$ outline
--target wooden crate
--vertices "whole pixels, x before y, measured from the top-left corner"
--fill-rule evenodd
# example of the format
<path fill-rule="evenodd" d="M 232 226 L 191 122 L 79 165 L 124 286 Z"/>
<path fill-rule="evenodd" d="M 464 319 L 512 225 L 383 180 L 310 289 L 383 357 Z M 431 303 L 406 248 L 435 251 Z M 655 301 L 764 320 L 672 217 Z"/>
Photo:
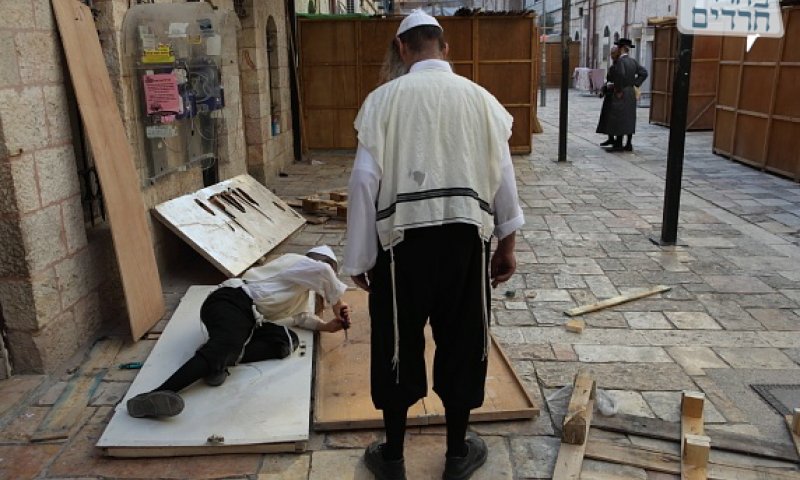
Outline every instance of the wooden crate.
<path fill-rule="evenodd" d="M 722 44 L 722 37 L 695 36 L 693 45 L 691 75 L 687 121 L 687 130 L 713 130 L 714 125 L 717 85 L 717 75 Z M 655 25 L 654 55 L 651 74 L 652 90 L 650 113 L 650 123 L 666 126 L 670 126 L 674 78 L 678 62 L 678 46 L 679 34 L 674 17 L 651 25 Z"/>
<path fill-rule="evenodd" d="M 305 127 L 305 149 L 354 149 L 358 145 L 353 123 L 362 102 L 371 91 L 378 86 L 378 76 L 384 55 L 392 40 L 402 17 L 385 18 L 301 19 L 299 23 L 301 94 Z M 439 17 L 451 50 L 449 57 L 455 72 L 482 85 L 498 98 L 515 119 L 510 142 L 512 153 L 530 153 L 532 149 L 531 135 L 536 124 L 538 39 L 533 16 L 505 16 L 499 17 L 478 16 L 474 17 Z M 503 42 L 495 41 L 502 36 Z"/>
<path fill-rule="evenodd" d="M 745 38 L 725 37 L 722 42 L 718 76 L 719 80 L 713 147 L 716 153 L 752 166 L 800 180 L 800 98 L 797 94 L 800 83 L 800 6 L 783 8 L 785 36 L 779 39 L 758 38 L 750 52 L 746 52 Z"/>
<path fill-rule="evenodd" d="M 545 48 L 546 56 L 546 80 L 545 85 L 548 87 L 560 87 L 562 75 L 562 57 L 561 42 L 556 43 L 547 43 Z M 570 41 L 569 48 L 569 74 L 572 75 L 574 71 L 580 64 L 580 42 Z"/>

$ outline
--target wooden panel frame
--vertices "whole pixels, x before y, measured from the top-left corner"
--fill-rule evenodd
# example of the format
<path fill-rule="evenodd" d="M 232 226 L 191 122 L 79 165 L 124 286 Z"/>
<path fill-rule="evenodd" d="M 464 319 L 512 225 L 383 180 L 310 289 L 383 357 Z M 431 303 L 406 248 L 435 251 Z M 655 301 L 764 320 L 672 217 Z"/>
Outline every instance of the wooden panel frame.
<path fill-rule="evenodd" d="M 303 120 L 308 131 L 304 136 L 304 149 L 352 149 L 358 144 L 352 123 L 333 110 L 358 111 L 362 102 L 375 86 L 376 74 L 382 62 L 383 54 L 400 21 L 400 16 L 377 19 L 342 18 L 344 19 L 300 18 L 300 76 Z M 502 104 L 515 116 L 515 127 L 509 144 L 513 154 L 526 154 L 532 151 L 532 133 L 539 130 L 536 116 L 537 100 L 539 42 L 534 16 L 477 16 L 473 17 L 443 17 L 439 19 L 451 44 L 450 58 L 456 72 L 480 84 L 482 76 L 492 93 L 500 99 L 507 96 L 501 82 L 491 81 L 492 70 L 500 71 L 502 66 L 520 67 L 529 66 L 529 80 L 525 83 L 526 91 L 519 92 Z M 496 43 L 494 33 L 503 31 L 506 38 L 510 35 L 519 41 Z M 333 85 L 325 82 L 319 83 L 320 75 L 341 80 Z M 337 52 L 342 48 L 355 53 L 347 55 L 329 51 L 335 46 Z M 336 75 L 336 70 L 349 70 L 348 74 Z M 481 42 L 482 33 L 488 40 Z"/>
<path fill-rule="evenodd" d="M 370 428 L 380 428 L 383 424 L 382 414 L 374 408 L 369 393 L 369 321 L 366 292 L 352 290 L 345 293 L 344 299 L 351 307 L 352 327 L 346 340 L 343 334 L 321 335 L 317 344 L 314 386 L 314 408 L 313 421 L 315 430 L 324 431 Z M 535 418 L 539 413 L 539 407 L 528 393 L 499 344 L 492 338 L 486 387 L 486 395 L 483 407 L 471 411 L 470 422 L 495 421 Z M 444 408 L 439 398 L 430 391 L 429 395 L 411 407 L 408 417 L 408 426 L 436 425 L 445 423 Z M 426 360 L 429 380 L 432 374 L 432 356 L 434 352 L 430 329 L 426 329 Z"/>
<path fill-rule="evenodd" d="M 702 36 L 695 36 L 694 40 L 687 120 L 687 131 L 713 130 L 715 119 L 714 111 L 717 100 L 717 91 L 719 80 L 719 64 L 722 53 L 722 42 L 720 37 Z M 679 34 L 675 21 L 660 22 L 655 25 L 654 57 L 651 75 L 652 81 L 650 123 L 669 127 L 671 122 L 673 84 L 678 62 L 678 46 Z"/>
<path fill-rule="evenodd" d="M 796 94 L 796 83 L 791 80 L 800 77 L 800 55 L 797 51 L 800 44 L 800 6 L 782 8 L 786 33 L 782 39 L 758 39 L 750 53 L 745 52 L 744 40 L 740 38 L 724 37 L 722 42 L 718 76 L 722 79 L 718 100 L 725 96 L 725 102 L 719 101 L 715 113 L 716 121 L 719 127 L 714 133 L 713 152 L 734 160 L 800 181 L 800 156 L 796 155 L 800 136 L 800 98 Z M 729 102 L 731 79 L 736 86 L 735 102 Z M 734 71 L 738 72 L 733 79 L 730 74 Z M 759 74 L 761 81 L 753 80 Z"/>
<path fill-rule="evenodd" d="M 107 211 L 133 339 L 138 340 L 161 319 L 165 311 L 164 299 L 143 198 L 139 186 L 139 180 L 105 61 L 91 10 L 78 0 L 51 0 L 81 115 L 93 154 L 104 195 L 105 207 Z"/>

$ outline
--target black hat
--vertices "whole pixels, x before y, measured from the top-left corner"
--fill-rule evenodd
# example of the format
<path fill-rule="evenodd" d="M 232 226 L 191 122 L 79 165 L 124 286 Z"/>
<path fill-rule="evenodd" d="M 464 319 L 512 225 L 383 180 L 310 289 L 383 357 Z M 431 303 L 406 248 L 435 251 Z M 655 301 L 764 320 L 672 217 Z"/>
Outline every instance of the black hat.
<path fill-rule="evenodd" d="M 621 47 L 635 48 L 632 41 L 630 39 L 624 38 L 620 38 L 622 39 L 617 40 L 614 44 Z"/>

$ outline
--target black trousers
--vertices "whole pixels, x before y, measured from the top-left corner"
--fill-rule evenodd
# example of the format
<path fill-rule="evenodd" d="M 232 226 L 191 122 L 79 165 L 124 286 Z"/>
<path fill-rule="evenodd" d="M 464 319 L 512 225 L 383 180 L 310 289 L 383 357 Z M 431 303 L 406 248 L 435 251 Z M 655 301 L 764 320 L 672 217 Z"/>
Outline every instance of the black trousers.
<path fill-rule="evenodd" d="M 257 328 L 252 310 L 253 300 L 240 288 L 222 287 L 211 293 L 201 307 L 201 320 L 207 328 L 209 340 L 197 350 L 196 354 L 203 357 L 215 372 L 236 363 L 239 359 L 243 363 L 286 357 L 291 353 L 287 329 L 269 322 L 264 323 Z M 296 333 L 288 329 L 292 339 L 292 345 L 296 348 L 299 342 Z"/>
<path fill-rule="evenodd" d="M 407 408 L 427 394 L 424 327 L 429 319 L 436 347 L 433 369 L 433 389 L 441 399 L 445 408 L 475 409 L 483 404 L 487 362 L 483 357 L 488 324 L 485 329 L 483 306 L 489 304 L 488 258 L 490 245 L 482 243 L 476 226 L 465 224 L 450 224 L 442 226 L 418 228 L 406 231 L 404 240 L 393 249 L 395 266 L 395 290 L 399 328 L 399 378 L 392 364 L 394 348 L 392 281 L 390 267 L 390 252 L 380 249 L 374 269 L 370 272 L 371 288 L 369 307 L 371 322 L 371 396 L 376 409 Z M 482 275 L 486 275 L 485 290 L 481 291 Z"/>

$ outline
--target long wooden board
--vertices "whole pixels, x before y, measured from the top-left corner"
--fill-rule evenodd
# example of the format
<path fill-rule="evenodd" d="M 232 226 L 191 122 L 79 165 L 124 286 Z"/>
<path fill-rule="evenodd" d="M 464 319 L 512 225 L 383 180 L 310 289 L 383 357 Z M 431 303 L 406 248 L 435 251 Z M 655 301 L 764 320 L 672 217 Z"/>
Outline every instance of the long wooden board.
<path fill-rule="evenodd" d="M 679 452 L 666 452 L 653 448 L 629 444 L 623 444 L 595 437 L 590 430 L 590 435 L 585 453 L 586 458 L 636 467 L 675 475 L 680 474 L 681 465 Z M 800 480 L 800 472 L 775 468 L 756 466 L 734 465 L 726 463 L 717 463 L 712 459 L 708 465 L 708 478 L 715 480 L 762 480 L 766 479 L 779 480 Z"/>
<path fill-rule="evenodd" d="M 581 472 L 587 444 L 586 437 L 588 437 L 594 405 L 594 399 L 589 399 L 585 405 L 587 414 L 586 419 L 582 426 L 584 427 L 584 442 L 575 444 L 565 442 L 562 437 L 562 440 L 557 457 L 553 475 L 553 479 L 564 480 L 578 480 L 582 478 Z"/>
<path fill-rule="evenodd" d="M 792 446 L 765 438 L 754 438 L 753 436 L 720 430 L 712 427 L 706 429 L 707 433 L 713 438 L 713 449 L 735 452 L 797 462 L 800 458 Z M 652 418 L 617 413 L 613 416 L 598 416 L 593 418 L 592 427 L 602 430 L 635 435 L 658 439 L 676 441 L 680 440 L 680 424 Z"/>
<path fill-rule="evenodd" d="M 241 175 L 200 190 L 157 205 L 154 210 L 155 216 L 170 229 L 222 272 L 229 276 L 238 276 L 305 223 L 305 219 L 250 175 Z M 229 197 L 231 202 L 218 196 L 222 192 L 232 192 Z"/>
<path fill-rule="evenodd" d="M 568 316 L 572 317 L 596 311 L 649 296 L 667 291 L 672 288 L 668 286 L 657 286 L 643 291 L 630 293 L 614 297 L 595 303 L 583 306 L 573 308 L 564 312 Z"/>
<path fill-rule="evenodd" d="M 124 398 L 116 407 L 112 418 L 97 444 L 108 455 L 123 457 L 201 455 L 233 453 L 293 452 L 303 450 L 308 442 L 310 421 L 312 360 L 310 355 L 300 355 L 298 348 L 289 358 L 244 364 L 230 368 L 231 374 L 221 387 L 209 387 L 199 381 L 180 393 L 186 403 L 183 412 L 176 416 L 161 420 L 132 418 L 127 414 L 126 403 L 132 396 L 155 388 L 194 353 L 206 338 L 199 316 L 200 306 L 214 286 L 192 286 L 187 292 Z M 313 332 L 296 329 L 300 341 L 313 348 L 314 339 Z M 224 443 L 208 443 L 212 435 L 224 437 Z"/>
<path fill-rule="evenodd" d="M 90 9 L 77 0 L 51 0 L 54 10 L 79 108 L 92 151 L 103 192 L 105 206 L 111 226 L 112 236 L 126 302 L 133 339 L 138 339 L 164 315 L 164 300 L 142 196 L 138 186 L 138 177 L 100 45 L 95 24 Z"/>
<path fill-rule="evenodd" d="M 382 427 L 382 413 L 375 409 L 370 398 L 369 353 L 370 334 L 367 295 L 364 291 L 351 290 L 345 294 L 344 299 L 351 307 L 352 327 L 348 333 L 349 341 L 345 341 L 344 334 L 322 335 L 319 340 L 316 363 L 314 425 L 315 430 L 329 430 Z M 533 418 L 539 413 L 539 408 L 525 389 L 498 343 L 492 338 L 484 404 L 481 408 L 472 411 L 470 421 L 491 421 Z M 438 396 L 431 394 L 409 409 L 408 425 L 418 425 L 444 424 L 444 408 Z M 429 327 L 426 331 L 426 361 L 428 369 L 429 385 L 432 385 L 432 360 L 435 349 Z"/>
<path fill-rule="evenodd" d="M 704 480 L 708 478 L 707 468 L 710 445 L 709 438 L 704 435 L 704 427 L 703 412 L 705 396 L 702 392 L 691 392 L 683 391 L 681 399 L 681 437 L 680 441 L 681 463 L 681 479 L 686 480 Z"/>

